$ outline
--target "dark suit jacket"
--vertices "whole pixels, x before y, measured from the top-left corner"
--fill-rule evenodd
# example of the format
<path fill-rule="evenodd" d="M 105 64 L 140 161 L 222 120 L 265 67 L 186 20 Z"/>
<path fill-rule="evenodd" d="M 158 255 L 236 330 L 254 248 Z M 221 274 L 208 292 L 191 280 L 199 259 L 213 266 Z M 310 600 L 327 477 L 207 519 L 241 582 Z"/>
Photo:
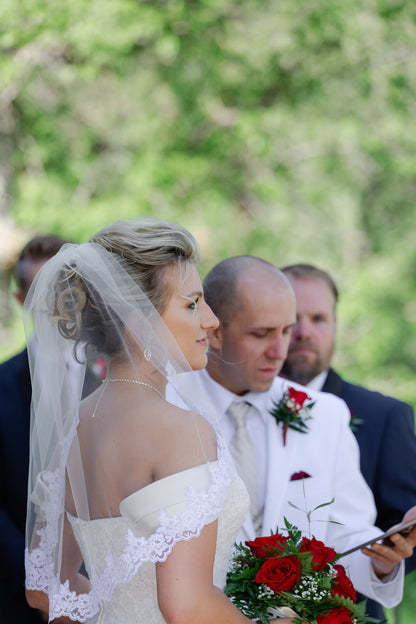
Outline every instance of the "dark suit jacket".
<path fill-rule="evenodd" d="M 42 621 L 36 612 L 27 605 L 24 594 L 24 551 L 28 472 L 31 387 L 27 353 L 25 349 L 23 352 L 0 365 L 0 621 L 5 624 L 37 624 Z"/>
<path fill-rule="evenodd" d="M 416 504 L 416 443 L 414 413 L 410 405 L 393 398 L 344 381 L 334 370 L 330 369 L 322 390 L 336 395 L 345 401 L 352 414 L 363 421 L 354 433 L 360 448 L 361 471 L 373 493 L 377 509 L 377 526 L 384 530 L 401 521 L 404 514 L 408 509 Z M 416 553 L 406 561 L 406 574 L 416 568 Z M 379 611 L 376 616 L 381 617 Z"/>
<path fill-rule="evenodd" d="M 37 612 L 27 605 L 24 592 L 25 569 L 24 565 L 25 529 L 27 498 L 29 455 L 31 384 L 27 349 L 0 365 L 0 624 L 38 624 L 43 621 Z M 87 365 L 83 397 L 95 390 L 99 382 L 91 369 Z"/>

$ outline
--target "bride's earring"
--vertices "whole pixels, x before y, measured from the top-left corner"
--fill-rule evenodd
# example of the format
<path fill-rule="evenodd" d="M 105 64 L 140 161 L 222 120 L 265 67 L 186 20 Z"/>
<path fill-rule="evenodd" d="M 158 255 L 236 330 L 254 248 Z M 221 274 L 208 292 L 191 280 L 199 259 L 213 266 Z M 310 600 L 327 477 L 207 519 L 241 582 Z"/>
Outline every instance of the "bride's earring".
<path fill-rule="evenodd" d="M 150 361 L 151 357 L 152 354 L 150 349 L 149 348 L 145 348 L 143 353 L 144 357 L 147 361 Z"/>

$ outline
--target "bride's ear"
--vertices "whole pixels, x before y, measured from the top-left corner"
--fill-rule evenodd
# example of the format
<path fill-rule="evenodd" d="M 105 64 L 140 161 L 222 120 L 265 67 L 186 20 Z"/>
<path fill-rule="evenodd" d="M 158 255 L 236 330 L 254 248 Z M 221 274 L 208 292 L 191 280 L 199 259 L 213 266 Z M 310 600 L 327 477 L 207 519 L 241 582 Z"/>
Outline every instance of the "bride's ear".
<path fill-rule="evenodd" d="M 211 349 L 215 351 L 220 351 L 222 347 L 222 339 L 223 341 L 221 323 L 217 328 L 208 330 L 207 335 L 208 333 L 208 341 Z"/>

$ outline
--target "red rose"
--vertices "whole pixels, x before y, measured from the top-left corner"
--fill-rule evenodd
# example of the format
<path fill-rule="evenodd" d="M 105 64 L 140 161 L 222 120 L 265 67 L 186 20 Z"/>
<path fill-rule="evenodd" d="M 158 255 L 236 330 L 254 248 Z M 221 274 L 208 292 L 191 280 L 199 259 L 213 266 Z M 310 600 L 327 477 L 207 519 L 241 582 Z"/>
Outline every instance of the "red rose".
<path fill-rule="evenodd" d="M 343 607 L 335 609 L 324 615 L 317 615 L 317 624 L 353 624 L 353 622 L 349 610 Z"/>
<path fill-rule="evenodd" d="M 284 591 L 290 591 L 298 582 L 300 577 L 301 565 L 299 560 L 294 556 L 289 556 L 285 557 L 279 557 L 271 558 L 265 561 L 257 572 L 255 579 L 257 583 L 265 583 L 276 593 Z"/>
<path fill-rule="evenodd" d="M 292 386 L 288 388 L 289 397 L 298 405 L 302 408 L 305 401 L 307 400 L 311 400 L 307 393 L 300 391 L 295 390 Z"/>
<path fill-rule="evenodd" d="M 324 569 L 327 564 L 335 559 L 336 553 L 334 549 L 325 546 L 323 542 L 315 539 L 315 538 L 310 539 L 303 536 L 301 546 L 299 552 L 310 552 L 312 555 L 312 566 L 315 571 L 320 571 Z"/>
<path fill-rule="evenodd" d="M 251 551 L 256 557 L 261 558 L 268 558 L 274 554 L 278 550 L 280 551 L 284 549 L 286 542 L 290 539 L 289 536 L 284 536 L 280 534 L 270 535 L 272 536 L 259 537 L 252 541 L 246 541 L 245 544 L 249 547 Z"/>
<path fill-rule="evenodd" d="M 339 596 L 343 596 L 351 599 L 355 604 L 356 600 L 356 592 L 352 583 L 348 576 L 346 575 L 345 568 L 341 565 L 334 565 L 334 570 L 336 571 L 336 575 L 334 580 L 334 584 L 331 589 L 331 594 L 334 595 L 338 594 Z"/>

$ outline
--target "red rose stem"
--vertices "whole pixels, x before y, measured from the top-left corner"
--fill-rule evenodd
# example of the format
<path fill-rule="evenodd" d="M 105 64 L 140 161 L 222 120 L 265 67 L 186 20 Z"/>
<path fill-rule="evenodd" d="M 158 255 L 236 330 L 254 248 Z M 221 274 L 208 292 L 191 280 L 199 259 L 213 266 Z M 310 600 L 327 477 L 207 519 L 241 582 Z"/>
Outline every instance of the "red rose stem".
<path fill-rule="evenodd" d="M 284 423 L 283 426 L 283 444 L 285 447 L 286 443 L 286 437 L 288 429 L 288 424 Z"/>

